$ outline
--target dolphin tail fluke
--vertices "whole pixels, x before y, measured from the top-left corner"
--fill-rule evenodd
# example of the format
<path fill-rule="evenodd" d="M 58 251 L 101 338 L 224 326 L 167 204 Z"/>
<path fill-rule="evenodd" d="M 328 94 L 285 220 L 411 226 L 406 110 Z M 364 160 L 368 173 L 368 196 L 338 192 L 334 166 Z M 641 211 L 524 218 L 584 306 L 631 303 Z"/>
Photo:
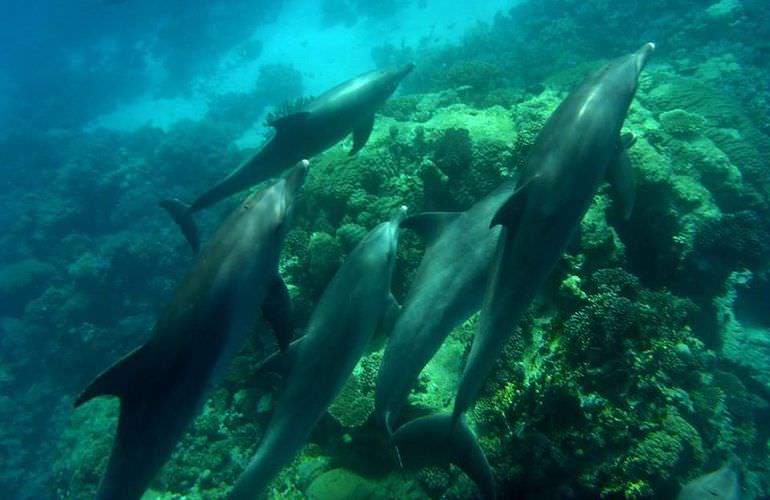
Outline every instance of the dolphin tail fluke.
<path fill-rule="evenodd" d="M 194 253 L 199 253 L 200 245 L 198 229 L 192 216 L 189 205 L 176 198 L 163 200 L 158 204 L 165 209 L 180 228 L 183 234 L 190 245 Z"/>
<path fill-rule="evenodd" d="M 407 457 L 415 457 L 423 465 L 446 465 L 449 461 L 462 469 L 478 486 L 484 499 L 494 499 L 496 494 L 493 472 L 477 439 L 462 416 L 455 422 L 451 414 L 435 414 L 413 420 L 403 425 L 393 434 L 392 443 L 400 448 Z"/>
<path fill-rule="evenodd" d="M 95 397 L 103 395 L 112 395 L 124 399 L 133 388 L 138 377 L 147 371 L 144 366 L 147 358 L 145 346 L 140 346 L 116 362 L 97 376 L 78 397 L 74 403 L 75 409 Z"/>

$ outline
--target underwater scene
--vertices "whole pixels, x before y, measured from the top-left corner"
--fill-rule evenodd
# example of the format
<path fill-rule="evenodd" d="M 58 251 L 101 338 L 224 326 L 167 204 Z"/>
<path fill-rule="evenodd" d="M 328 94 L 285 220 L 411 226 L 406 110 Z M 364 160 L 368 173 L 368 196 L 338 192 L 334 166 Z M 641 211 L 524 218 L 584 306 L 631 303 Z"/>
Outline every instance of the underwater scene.
<path fill-rule="evenodd" d="M 481 2 L 428 0 L 5 0 L 0 34 L 0 499 L 180 500 L 185 499 L 769 499 L 770 485 L 770 20 L 766 0 L 492 0 Z"/>

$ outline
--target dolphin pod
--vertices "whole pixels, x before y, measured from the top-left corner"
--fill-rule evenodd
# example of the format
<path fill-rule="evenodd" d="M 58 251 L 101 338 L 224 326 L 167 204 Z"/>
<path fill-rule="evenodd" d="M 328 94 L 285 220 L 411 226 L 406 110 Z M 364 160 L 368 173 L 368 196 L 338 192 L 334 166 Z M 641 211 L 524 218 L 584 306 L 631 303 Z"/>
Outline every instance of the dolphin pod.
<path fill-rule="evenodd" d="M 377 378 L 374 409 L 392 444 L 410 466 L 416 450 L 431 464 L 455 463 L 477 484 L 484 499 L 497 497 L 492 468 L 463 415 L 474 402 L 509 336 L 572 238 L 602 181 L 610 182 L 626 217 L 632 211 L 635 188 L 627 151 L 635 138 L 620 133 L 642 70 L 655 48 L 650 42 L 633 53 L 614 60 L 584 80 L 553 112 L 534 142 L 523 170 L 463 213 L 423 213 L 404 219 L 404 211 L 373 229 L 349 255 L 326 288 L 312 314 L 304 337 L 290 344 L 293 327 L 288 293 L 276 269 L 292 206 L 308 169 L 303 161 L 283 179 L 249 197 L 221 226 L 159 317 L 150 340 L 97 377 L 76 401 L 76 407 L 98 395 L 116 395 L 121 401 L 120 421 L 108 467 L 99 488 L 98 499 L 138 499 L 167 458 L 257 319 L 260 310 L 276 332 L 279 351 L 264 363 L 281 367 L 288 372 L 259 447 L 229 494 L 232 500 L 256 498 L 303 446 L 311 431 L 341 389 L 377 329 L 392 330 Z M 303 104 L 298 111 L 269 122 L 277 132 L 262 150 L 189 205 L 175 199 L 162 201 L 197 253 L 199 242 L 192 214 L 281 172 L 294 161 L 320 153 L 352 132 L 354 137 L 353 155 L 367 142 L 376 112 L 415 65 L 372 72 L 344 83 Z M 481 319 L 457 388 L 452 412 L 418 418 L 397 427 L 398 417 L 420 372 L 455 327 L 481 308 Z M 415 229 L 426 241 L 425 252 L 401 312 L 394 308 L 390 288 L 400 227 Z"/>
<path fill-rule="evenodd" d="M 620 131 L 637 88 L 639 75 L 654 50 L 654 44 L 648 42 L 635 52 L 614 60 L 588 77 L 561 103 L 549 118 L 535 140 L 523 170 L 518 177 L 515 191 L 492 219 L 491 226 L 503 225 L 484 297 L 479 325 L 458 386 L 453 412 L 455 420 L 473 403 L 506 342 L 512 334 L 521 315 L 525 311 L 570 242 L 600 185 L 606 178 L 616 182 L 616 190 L 621 196 L 630 197 L 629 186 L 633 186 L 631 166 L 626 156 L 626 149 L 633 141 L 621 139 Z M 631 199 L 622 203 L 627 214 L 630 210 Z"/>
<path fill-rule="evenodd" d="M 396 257 L 399 225 L 405 209 L 390 221 L 378 225 L 362 240 L 346 259 L 326 288 L 309 321 L 306 334 L 295 344 L 297 351 L 292 356 L 292 365 L 259 448 L 238 480 L 230 495 L 231 500 L 255 498 L 278 472 L 302 447 L 313 428 L 340 391 L 362 355 L 378 325 L 385 315 L 389 301 L 391 277 Z"/>
<path fill-rule="evenodd" d="M 258 319 L 260 306 L 276 304 L 276 298 L 288 297 L 278 273 L 279 256 L 289 224 L 295 200 L 304 183 L 308 167 L 306 161 L 296 166 L 287 177 L 248 197 L 221 226 L 158 317 L 150 339 L 96 377 L 75 402 L 75 408 L 96 396 L 111 395 L 120 398 L 120 414 L 117 431 L 108 465 L 98 490 L 97 500 L 139 499 L 206 400 L 212 388 L 219 380 L 229 362 L 241 348 Z M 279 313 L 290 309 L 284 304 L 277 307 Z M 279 339 L 279 345 L 287 346 L 289 338 Z M 266 311 L 265 317 L 275 316 L 274 311 Z"/>
<path fill-rule="evenodd" d="M 192 218 L 193 214 L 277 174 L 303 158 L 310 158 L 324 151 L 352 133 L 354 143 L 349 155 L 357 153 L 367 142 L 374 124 L 375 113 L 393 93 L 402 79 L 414 69 L 415 65 L 410 63 L 401 67 L 368 72 L 336 86 L 313 99 L 304 102 L 294 112 L 272 119 L 268 123 L 275 131 L 275 135 L 254 155 L 189 205 L 177 199 L 162 200 L 161 204 L 179 226 L 194 252 L 198 252 L 199 244 L 198 230 Z"/>

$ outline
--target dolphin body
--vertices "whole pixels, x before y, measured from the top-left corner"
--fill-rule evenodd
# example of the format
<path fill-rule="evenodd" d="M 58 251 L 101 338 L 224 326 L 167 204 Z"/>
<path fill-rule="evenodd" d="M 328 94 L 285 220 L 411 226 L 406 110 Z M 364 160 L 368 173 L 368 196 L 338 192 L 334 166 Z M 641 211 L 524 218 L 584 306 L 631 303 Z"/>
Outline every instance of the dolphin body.
<path fill-rule="evenodd" d="M 465 212 L 429 212 L 409 217 L 402 222 L 401 227 L 411 228 L 420 234 L 426 242 L 426 250 L 400 314 L 390 335 L 379 370 L 375 393 L 375 413 L 390 435 L 409 393 L 423 368 L 433 356 L 450 332 L 480 308 L 500 229 L 489 227 L 489 222 L 500 207 L 514 191 L 515 181 L 506 182 Z"/>
<path fill-rule="evenodd" d="M 736 471 L 736 464 L 728 462 L 719 469 L 715 471 L 701 475 L 684 485 L 676 498 L 678 500 L 740 500 L 741 496 L 741 492 L 738 475 Z"/>
<path fill-rule="evenodd" d="M 346 259 L 326 288 L 309 321 L 306 334 L 292 345 L 297 350 L 291 354 L 292 362 L 283 391 L 276 402 L 273 414 L 258 449 L 231 492 L 230 499 L 252 499 L 257 497 L 286 463 L 290 461 L 303 446 L 315 425 L 341 390 L 381 321 L 385 317 L 389 302 L 391 277 L 396 257 L 399 224 L 405 208 L 393 220 L 378 225 L 362 240 Z"/>
<path fill-rule="evenodd" d="M 564 100 L 549 118 L 533 144 L 525 166 L 517 180 L 516 190 L 494 216 L 490 226 L 502 225 L 490 278 L 484 296 L 479 326 L 460 380 L 453 411 L 455 421 L 474 402 L 504 345 L 514 330 L 517 322 L 545 281 L 569 243 L 603 180 L 609 179 L 621 197 L 621 203 L 628 214 L 633 200 L 633 178 L 626 151 L 632 140 L 621 138 L 620 131 L 636 90 L 640 73 L 655 48 L 653 43 L 647 43 L 635 52 L 614 60 L 590 76 Z"/>
<path fill-rule="evenodd" d="M 317 97 L 301 104 L 295 112 L 271 120 L 267 124 L 275 129 L 275 135 L 253 156 L 189 205 L 177 199 L 164 200 L 160 203 L 171 215 L 196 253 L 199 246 L 198 230 L 191 215 L 226 198 L 275 175 L 301 159 L 313 157 L 340 141 L 352 132 L 354 142 L 350 155 L 357 153 L 366 143 L 373 128 L 375 113 L 393 93 L 402 79 L 414 69 L 415 65 L 411 63 L 398 68 L 371 71 L 336 86 Z"/>
<path fill-rule="evenodd" d="M 306 178 L 307 164 L 304 160 L 284 179 L 263 190 L 250 195 L 220 227 L 159 316 L 150 339 L 96 377 L 75 402 L 75 408 L 96 396 L 111 395 L 120 397 L 120 414 L 117 431 L 108 465 L 97 494 L 97 500 L 134 500 L 140 498 L 206 400 L 212 387 L 217 383 L 232 358 L 240 349 L 258 319 L 260 304 L 267 319 L 287 309 L 281 298 L 288 299 L 285 286 L 278 275 L 279 256 L 290 220 L 294 202 Z M 289 342 L 288 335 L 278 340 L 284 348 Z M 284 326 L 287 321 L 273 321 Z"/>

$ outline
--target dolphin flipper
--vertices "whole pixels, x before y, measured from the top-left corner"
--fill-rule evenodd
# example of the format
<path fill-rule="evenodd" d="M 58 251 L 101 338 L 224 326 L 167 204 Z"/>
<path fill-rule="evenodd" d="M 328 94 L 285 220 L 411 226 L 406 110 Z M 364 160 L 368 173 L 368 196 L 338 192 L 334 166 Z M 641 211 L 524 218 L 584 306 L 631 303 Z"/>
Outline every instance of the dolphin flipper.
<path fill-rule="evenodd" d="M 273 373 L 285 377 L 291 370 L 296 361 L 298 349 L 305 337 L 300 337 L 289 344 L 285 351 L 275 351 L 263 359 L 256 368 L 255 373 L 259 374 L 268 373 Z"/>
<path fill-rule="evenodd" d="M 527 193 L 528 191 L 529 181 L 523 185 L 517 188 L 499 209 L 490 222 L 490 227 L 502 225 L 510 229 L 516 228 L 526 205 Z"/>
<path fill-rule="evenodd" d="M 401 450 L 403 457 L 419 457 L 420 461 L 426 465 L 445 465 L 449 462 L 458 466 L 476 483 L 485 499 L 495 499 L 495 482 L 491 468 L 477 438 L 469 428 L 463 416 L 453 425 L 451 413 L 430 415 L 413 420 L 398 428 L 392 436 L 392 444 Z"/>
<path fill-rule="evenodd" d="M 274 331 L 279 348 L 283 353 L 287 350 L 294 334 L 294 321 L 293 308 L 287 287 L 281 276 L 276 276 L 270 283 L 266 297 L 262 305 L 262 310 L 263 318 L 270 324 Z"/>
<path fill-rule="evenodd" d="M 189 205 L 175 198 L 160 201 L 159 205 L 167 211 L 180 228 L 182 232 L 195 254 L 199 253 L 200 243 L 198 229 L 192 216 Z"/>
<path fill-rule="evenodd" d="M 379 332 L 389 337 L 401 312 L 401 306 L 391 292 L 388 295 L 386 306 L 379 324 Z"/>
<path fill-rule="evenodd" d="M 624 134 L 621 138 L 621 147 L 617 159 L 609 165 L 607 172 L 607 180 L 613 189 L 623 212 L 623 217 L 627 220 L 630 216 L 634 206 L 636 187 L 635 177 L 628 153 L 628 149 L 635 143 L 636 139 L 634 134 Z"/>
<path fill-rule="evenodd" d="M 373 129 L 374 121 L 374 114 L 352 132 L 353 138 L 353 146 L 348 156 L 352 156 L 362 149 L 367 142 Z"/>

